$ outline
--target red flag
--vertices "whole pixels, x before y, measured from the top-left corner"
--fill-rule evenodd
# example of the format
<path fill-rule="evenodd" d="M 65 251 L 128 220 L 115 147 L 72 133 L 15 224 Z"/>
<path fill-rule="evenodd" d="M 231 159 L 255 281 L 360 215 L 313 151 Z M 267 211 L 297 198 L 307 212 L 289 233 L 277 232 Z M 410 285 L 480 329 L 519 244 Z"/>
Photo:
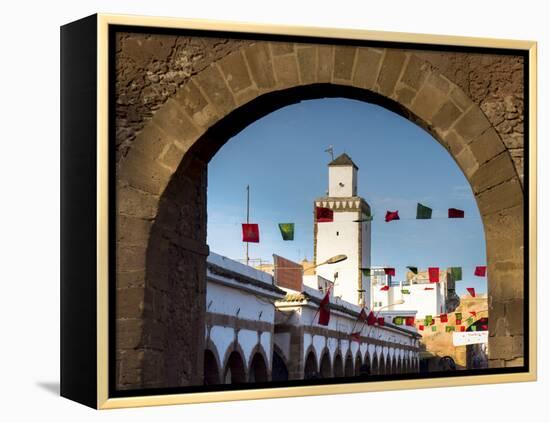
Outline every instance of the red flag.
<path fill-rule="evenodd" d="M 319 324 L 327 327 L 330 319 L 330 310 L 329 303 L 330 291 L 330 287 L 327 291 L 320 304 L 319 311 L 319 317 L 318 322 Z"/>
<path fill-rule="evenodd" d="M 386 285 L 381 288 L 380 287 L 380 291 L 389 291 L 390 288 L 389 285 Z"/>
<path fill-rule="evenodd" d="M 448 218 L 464 218 L 464 211 L 462 210 L 457 209 L 453 208 L 449 208 L 448 211 Z"/>
<path fill-rule="evenodd" d="M 423 331 L 424 329 L 424 325 L 419 325 L 418 329 Z"/>
<path fill-rule="evenodd" d="M 476 311 L 470 311 L 469 313 L 473 316 L 477 316 L 477 315 Z"/>
<path fill-rule="evenodd" d="M 484 330 L 488 330 L 488 325 L 481 325 L 481 330 L 483 331 Z"/>
<path fill-rule="evenodd" d="M 350 336 L 353 341 L 360 342 L 360 334 L 362 333 L 358 332 L 353 332 L 355 333 L 351 333 Z"/>
<path fill-rule="evenodd" d="M 384 326 L 385 321 L 384 317 L 378 317 L 377 322 L 379 326 Z"/>
<path fill-rule="evenodd" d="M 447 314 L 441 314 L 440 317 L 440 321 L 443 323 L 448 322 L 448 318 Z"/>
<path fill-rule="evenodd" d="M 472 297 L 476 297 L 476 295 L 475 288 L 466 288 L 466 289 L 470 294 Z"/>
<path fill-rule="evenodd" d="M 242 226 L 242 238 L 243 242 L 248 242 L 259 243 L 259 228 L 258 224 L 247 224 L 243 223 Z"/>
<path fill-rule="evenodd" d="M 366 309 L 363 307 L 360 312 L 359 316 L 359 320 L 363 321 L 367 321 L 367 316 Z"/>
<path fill-rule="evenodd" d="M 317 222 L 333 222 L 333 210 L 332 210 L 328 208 L 320 207 L 316 207 L 316 214 Z"/>
<path fill-rule="evenodd" d="M 405 321 L 407 326 L 414 326 L 415 322 L 415 318 L 412 316 L 408 316 L 410 317 L 406 317 Z"/>
<path fill-rule="evenodd" d="M 456 320 L 455 324 L 458 325 L 460 325 L 462 320 L 463 319 L 456 319 Z"/>
<path fill-rule="evenodd" d="M 385 222 L 389 222 L 393 220 L 400 220 L 400 218 L 398 214 L 398 210 L 394 211 L 387 211 L 386 214 L 385 218 Z"/>
<path fill-rule="evenodd" d="M 368 316 L 367 319 L 367 325 L 371 326 L 375 324 L 376 322 L 376 318 L 373 312 L 374 311 L 371 311 Z"/>
<path fill-rule="evenodd" d="M 395 276 L 395 268 L 384 268 L 384 271 L 385 275 L 394 276 Z"/>
<path fill-rule="evenodd" d="M 460 326 L 460 332 L 464 332 L 466 328 L 464 327 L 466 326 Z"/>
<path fill-rule="evenodd" d="M 474 273 L 475 276 L 483 277 L 486 276 L 486 266 L 476 266 Z"/>
<path fill-rule="evenodd" d="M 429 287 L 425 287 L 424 290 L 434 290 L 434 288 Z"/>
<path fill-rule="evenodd" d="M 439 268 L 437 267 L 429 267 L 428 269 L 429 277 L 429 281 L 432 283 L 438 283 L 439 281 Z"/>

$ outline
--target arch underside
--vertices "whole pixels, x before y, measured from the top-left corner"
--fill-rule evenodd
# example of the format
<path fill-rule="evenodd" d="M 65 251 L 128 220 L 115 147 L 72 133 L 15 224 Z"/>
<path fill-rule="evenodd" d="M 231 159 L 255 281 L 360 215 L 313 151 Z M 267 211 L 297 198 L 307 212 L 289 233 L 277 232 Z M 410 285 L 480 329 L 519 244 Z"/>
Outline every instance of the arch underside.
<path fill-rule="evenodd" d="M 481 109 L 456 85 L 410 51 L 372 48 L 288 44 L 287 53 L 279 55 L 267 42 L 245 45 L 195 74 L 155 112 L 152 118 L 138 135 L 117 168 L 117 226 L 116 233 L 117 289 L 117 384 L 119 388 L 184 386 L 202 383 L 204 348 L 203 344 L 206 285 L 206 195 L 208 162 L 230 138 L 255 120 L 281 107 L 307 99 L 331 97 L 344 97 L 378 104 L 395 112 L 425 129 L 446 149 L 461 169 L 472 187 L 484 225 L 487 253 L 490 318 L 489 364 L 496 367 L 523 363 L 523 352 L 516 347 L 523 344 L 523 189 L 509 152 Z"/>

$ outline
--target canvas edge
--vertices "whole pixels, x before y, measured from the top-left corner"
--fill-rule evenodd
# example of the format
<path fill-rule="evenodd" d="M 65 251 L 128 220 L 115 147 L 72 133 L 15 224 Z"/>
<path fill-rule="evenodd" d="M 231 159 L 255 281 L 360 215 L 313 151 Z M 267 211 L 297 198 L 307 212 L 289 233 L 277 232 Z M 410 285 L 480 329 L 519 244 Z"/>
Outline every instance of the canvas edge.
<path fill-rule="evenodd" d="M 537 381 L 536 305 L 536 255 L 537 251 L 536 230 L 537 215 L 536 160 L 536 75 L 537 43 L 533 41 L 392 32 L 348 29 L 258 24 L 237 22 L 128 15 L 98 14 L 97 24 L 98 38 L 97 147 L 97 277 L 97 408 L 102 409 L 199 403 L 321 395 L 460 386 L 471 385 Z M 108 220 L 108 115 L 108 25 L 125 25 L 146 27 L 191 29 L 263 34 L 318 37 L 450 46 L 515 49 L 527 51 L 529 55 L 529 208 L 529 245 L 530 249 L 529 264 L 529 317 L 530 321 L 529 342 L 529 372 L 507 374 L 391 381 L 260 389 L 232 391 L 109 398 L 108 375 Z"/>

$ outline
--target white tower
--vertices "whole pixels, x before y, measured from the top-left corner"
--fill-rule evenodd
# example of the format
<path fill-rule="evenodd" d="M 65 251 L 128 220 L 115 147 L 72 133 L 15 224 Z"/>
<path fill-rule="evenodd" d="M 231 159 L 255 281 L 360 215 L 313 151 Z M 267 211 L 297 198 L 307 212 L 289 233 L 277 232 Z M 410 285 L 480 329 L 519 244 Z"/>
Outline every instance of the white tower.
<path fill-rule="evenodd" d="M 334 295 L 340 297 L 344 300 L 353 304 L 364 305 L 370 308 L 370 279 L 364 275 L 360 268 L 370 268 L 371 252 L 371 212 L 370 207 L 364 199 L 357 196 L 357 174 L 358 168 L 347 154 L 342 154 L 329 164 L 329 187 L 328 196 L 316 199 L 314 213 L 314 244 L 315 264 L 322 263 L 331 257 L 341 254 L 347 255 L 347 260 L 334 264 L 320 265 L 317 269 L 317 273 L 321 276 L 332 281 L 337 273 L 334 290 Z M 315 210 L 318 206 L 333 210 L 333 222 L 317 222 Z"/>

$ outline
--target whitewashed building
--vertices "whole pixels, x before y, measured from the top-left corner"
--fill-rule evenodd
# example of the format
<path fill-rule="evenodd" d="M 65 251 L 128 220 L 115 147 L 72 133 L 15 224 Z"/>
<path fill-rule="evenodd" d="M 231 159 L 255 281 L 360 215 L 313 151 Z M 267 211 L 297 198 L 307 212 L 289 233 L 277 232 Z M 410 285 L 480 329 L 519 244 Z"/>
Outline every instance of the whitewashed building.
<path fill-rule="evenodd" d="M 370 209 L 365 200 L 357 196 L 357 167 L 345 153 L 329 164 L 329 196 L 316 200 L 314 206 L 329 208 L 333 211 L 333 220 L 329 222 L 314 221 L 314 242 L 315 260 L 310 271 L 315 268 L 316 274 L 311 274 L 301 265 L 275 255 L 272 275 L 213 253 L 207 259 L 207 309 L 205 333 L 204 384 L 239 383 L 342 377 L 366 378 L 378 375 L 418 372 L 420 337 L 415 326 L 395 325 L 392 320 L 398 312 L 370 307 L 370 281 L 360 269 L 370 267 L 371 244 Z M 328 308 L 331 315 L 327 326 L 320 325 L 318 317 L 321 301 L 330 289 Z M 373 311 L 380 320 L 376 325 L 368 325 L 359 317 L 363 306 Z M 415 317 L 416 310 L 399 310 L 399 317 Z M 345 259 L 332 264 L 326 263 L 331 257 L 345 255 Z"/>
<path fill-rule="evenodd" d="M 393 281 L 389 275 L 385 281 L 381 276 L 373 278 L 372 285 L 374 304 L 375 307 L 387 307 L 388 310 L 399 311 L 412 309 L 417 311 L 417 318 L 422 319 L 426 316 L 433 316 L 454 311 L 461 301 L 455 292 L 455 282 L 452 278 L 450 270 L 441 269 L 439 273 L 439 283 L 430 283 L 427 271 L 420 271 L 416 274 L 408 272 L 406 281 Z M 389 286 L 389 290 L 380 290 L 385 285 Z"/>

